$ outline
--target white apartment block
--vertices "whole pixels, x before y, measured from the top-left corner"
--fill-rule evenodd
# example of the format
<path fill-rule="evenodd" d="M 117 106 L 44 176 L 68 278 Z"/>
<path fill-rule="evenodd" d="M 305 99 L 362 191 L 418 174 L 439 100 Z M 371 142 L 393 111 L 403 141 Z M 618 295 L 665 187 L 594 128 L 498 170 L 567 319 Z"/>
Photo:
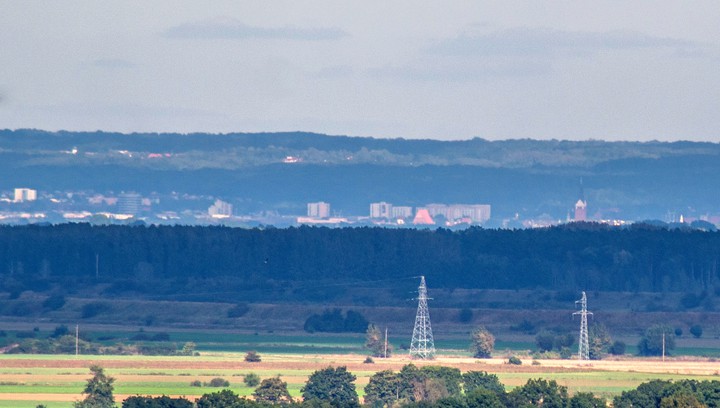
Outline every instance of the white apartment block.
<path fill-rule="evenodd" d="M 392 217 L 392 211 L 393 207 L 392 204 L 385 202 L 380 202 L 376 203 L 370 203 L 370 218 L 383 218 L 387 219 Z"/>
<path fill-rule="evenodd" d="M 481 223 L 490 219 L 491 213 L 491 206 L 486 204 L 453 204 L 449 205 L 443 204 L 429 204 L 425 206 L 432 217 L 439 215 L 441 215 L 449 221 L 458 220 L 464 218 L 469 218 L 472 222 Z"/>
<path fill-rule="evenodd" d="M 315 218 L 330 218 L 330 204 L 325 202 L 315 202 L 313 203 L 307 203 L 307 216 Z"/>
<path fill-rule="evenodd" d="M 25 188 L 14 188 L 14 202 L 35 201 L 37 198 L 37 191 L 33 189 Z"/>

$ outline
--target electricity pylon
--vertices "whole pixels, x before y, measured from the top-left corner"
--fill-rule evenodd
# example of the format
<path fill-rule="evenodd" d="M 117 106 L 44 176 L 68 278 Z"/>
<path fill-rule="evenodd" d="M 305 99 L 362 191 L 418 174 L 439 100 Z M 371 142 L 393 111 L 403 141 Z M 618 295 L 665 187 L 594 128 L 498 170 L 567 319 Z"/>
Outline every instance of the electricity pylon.
<path fill-rule="evenodd" d="M 580 360 L 589 360 L 589 339 L 587 317 L 588 315 L 592 315 L 592 312 L 587 312 L 587 301 L 586 294 L 583 290 L 581 300 L 574 302 L 577 304 L 579 303 L 581 306 L 581 310 L 573 313 L 573 315 L 580 315 L 581 319 L 580 334 L 578 356 Z"/>
<path fill-rule="evenodd" d="M 421 276 L 421 282 L 418 291 L 418 306 L 411 344 L 410 351 L 410 356 L 415 358 L 430 359 L 434 358 L 435 349 L 428 308 L 427 303 L 427 289 L 424 276 Z"/>

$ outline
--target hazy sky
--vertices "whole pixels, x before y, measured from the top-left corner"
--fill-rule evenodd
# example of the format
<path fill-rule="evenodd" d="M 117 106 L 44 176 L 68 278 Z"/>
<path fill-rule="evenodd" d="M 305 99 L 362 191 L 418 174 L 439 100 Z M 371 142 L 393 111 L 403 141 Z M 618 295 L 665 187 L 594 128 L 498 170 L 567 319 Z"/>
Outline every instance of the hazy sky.
<path fill-rule="evenodd" d="M 720 1 L 598 1 L 336 1 L 59 1 L 0 0 L 0 128 L 174 132 L 211 132 L 304 131 L 365 136 L 444 139 L 505 138 L 640 140 L 720 140 Z"/>

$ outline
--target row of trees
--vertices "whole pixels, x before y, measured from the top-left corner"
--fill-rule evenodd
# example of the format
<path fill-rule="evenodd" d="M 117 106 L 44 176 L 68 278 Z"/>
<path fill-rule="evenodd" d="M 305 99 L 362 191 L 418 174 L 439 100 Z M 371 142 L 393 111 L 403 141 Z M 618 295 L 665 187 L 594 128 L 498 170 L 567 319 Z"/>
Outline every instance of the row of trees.
<path fill-rule="evenodd" d="M 480 371 L 461 372 L 454 368 L 434 366 L 417 367 L 411 364 L 405 366 L 398 372 L 387 370 L 374 373 L 365 389 L 364 406 L 375 408 L 395 407 L 414 408 L 514 408 L 542 407 L 547 408 L 605 408 L 608 402 L 589 392 L 579 392 L 570 397 L 567 388 L 552 380 L 533 379 L 507 393 L 496 375 Z M 259 408 L 277 406 L 320 408 L 352 408 L 361 406 L 354 384 L 356 377 L 344 367 L 329 367 L 312 373 L 302 390 L 302 402 L 294 401 L 287 389 L 287 384 L 278 377 L 264 379 L 254 393 L 252 400 L 240 397 L 229 389 L 206 394 L 194 402 L 184 398 L 133 396 L 123 401 L 122 408 Z M 612 406 L 616 408 L 699 408 L 720 406 L 720 381 L 704 381 L 688 380 L 674 381 L 652 380 L 614 398 Z M 115 408 L 113 389 L 114 378 L 105 375 L 102 367 L 94 366 L 90 368 L 93 375 L 84 389 L 85 399 L 74 404 L 75 408 Z"/>
<path fill-rule="evenodd" d="M 219 300 L 217 293 L 254 291 L 281 299 L 326 300 L 343 291 L 343 284 L 383 281 L 383 286 L 407 291 L 407 282 L 400 279 L 423 274 L 437 288 L 557 289 L 585 287 L 600 291 L 677 291 L 714 294 L 716 286 L 720 287 L 720 232 L 668 230 L 642 225 L 619 229 L 590 224 L 531 230 L 489 230 L 474 228 L 460 231 L 366 228 L 335 229 L 307 227 L 280 229 L 245 229 L 218 227 L 165 226 L 137 227 L 70 224 L 53 226 L 0 227 L 0 283 L 10 292 L 30 289 L 38 291 L 60 291 L 101 283 L 112 294 L 178 294 L 198 300 L 205 293 L 213 293 L 212 299 Z M 689 299 L 677 307 L 701 307 L 707 299 L 696 302 Z M 336 290 L 327 290 L 319 282 L 331 282 Z"/>

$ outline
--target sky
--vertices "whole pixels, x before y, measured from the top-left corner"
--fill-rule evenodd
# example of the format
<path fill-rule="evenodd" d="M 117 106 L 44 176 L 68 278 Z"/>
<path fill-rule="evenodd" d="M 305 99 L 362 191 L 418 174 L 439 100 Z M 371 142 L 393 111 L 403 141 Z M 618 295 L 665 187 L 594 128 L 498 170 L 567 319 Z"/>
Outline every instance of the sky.
<path fill-rule="evenodd" d="M 720 142 L 720 1 L 621 0 L 521 1 L 375 1 L 371 0 L 329 1 L 130 1 L 0 0 L 0 128 L 91 131 L 211 133 L 297 131 L 390 138 L 456 140 L 477 137 L 493 140 L 522 138 L 585 140 L 687 140 Z"/>

